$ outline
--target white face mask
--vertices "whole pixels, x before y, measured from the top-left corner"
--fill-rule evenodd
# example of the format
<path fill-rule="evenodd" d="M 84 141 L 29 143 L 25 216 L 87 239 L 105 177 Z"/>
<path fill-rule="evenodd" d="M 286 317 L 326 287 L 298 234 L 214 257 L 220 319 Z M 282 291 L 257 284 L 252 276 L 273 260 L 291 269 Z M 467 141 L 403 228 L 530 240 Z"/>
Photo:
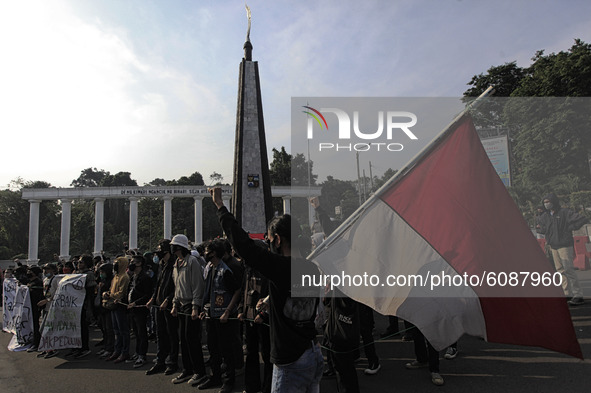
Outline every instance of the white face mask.
<path fill-rule="evenodd" d="M 550 202 L 546 202 L 545 201 L 544 206 L 547 210 L 551 210 L 553 208 L 553 204 Z"/>

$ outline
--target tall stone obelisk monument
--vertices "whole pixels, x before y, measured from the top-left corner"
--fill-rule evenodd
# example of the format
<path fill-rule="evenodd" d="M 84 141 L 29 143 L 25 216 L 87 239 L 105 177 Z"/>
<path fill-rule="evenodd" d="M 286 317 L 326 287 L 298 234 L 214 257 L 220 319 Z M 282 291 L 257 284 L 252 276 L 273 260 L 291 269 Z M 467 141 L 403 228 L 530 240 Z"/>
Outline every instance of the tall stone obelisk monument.
<path fill-rule="evenodd" d="M 273 216 L 270 179 L 266 143 L 258 63 L 252 61 L 252 51 L 253 47 L 250 41 L 251 13 L 247 6 L 248 26 L 243 58 L 240 67 L 234 161 L 233 194 L 232 211 L 238 221 L 246 231 L 252 234 L 262 234 L 266 232 L 266 224 Z"/>

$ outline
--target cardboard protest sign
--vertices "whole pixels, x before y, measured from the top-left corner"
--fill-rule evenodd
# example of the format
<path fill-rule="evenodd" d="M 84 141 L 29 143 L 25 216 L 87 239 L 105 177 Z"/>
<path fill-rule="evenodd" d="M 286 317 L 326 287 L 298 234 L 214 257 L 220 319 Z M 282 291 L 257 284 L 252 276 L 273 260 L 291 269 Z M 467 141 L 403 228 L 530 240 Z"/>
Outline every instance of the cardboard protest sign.
<path fill-rule="evenodd" d="M 47 316 L 41 329 L 41 341 L 39 347 L 39 351 L 43 351 L 70 348 L 79 348 L 82 346 L 81 333 L 81 316 L 82 308 L 85 298 L 85 289 L 86 275 L 82 274 L 72 274 L 68 275 L 61 275 L 55 276 L 60 279 L 58 288 L 50 304 Z"/>

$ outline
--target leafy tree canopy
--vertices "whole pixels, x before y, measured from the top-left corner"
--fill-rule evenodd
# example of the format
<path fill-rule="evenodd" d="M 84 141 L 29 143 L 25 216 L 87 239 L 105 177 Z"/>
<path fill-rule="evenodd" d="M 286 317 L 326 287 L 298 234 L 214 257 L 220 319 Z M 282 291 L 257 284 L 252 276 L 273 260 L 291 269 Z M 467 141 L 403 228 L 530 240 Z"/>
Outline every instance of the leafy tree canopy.
<path fill-rule="evenodd" d="M 508 100 L 483 104 L 476 114 L 475 119 L 478 125 L 507 127 L 510 141 L 513 179 L 512 195 L 523 211 L 527 212 L 538 206 L 541 195 L 551 190 L 564 195 L 591 189 L 591 179 L 589 161 L 591 150 L 591 106 L 588 99 L 556 98 L 546 100 L 522 98 L 518 100 Z M 495 96 L 504 97 L 591 97 L 591 45 L 577 38 L 573 46 L 566 51 L 547 54 L 542 50 L 536 52 L 529 67 L 521 68 L 514 62 L 492 67 L 486 73 L 474 76 L 467 85 L 473 86 L 464 92 L 465 97 L 479 96 L 490 84 L 495 87 Z"/>

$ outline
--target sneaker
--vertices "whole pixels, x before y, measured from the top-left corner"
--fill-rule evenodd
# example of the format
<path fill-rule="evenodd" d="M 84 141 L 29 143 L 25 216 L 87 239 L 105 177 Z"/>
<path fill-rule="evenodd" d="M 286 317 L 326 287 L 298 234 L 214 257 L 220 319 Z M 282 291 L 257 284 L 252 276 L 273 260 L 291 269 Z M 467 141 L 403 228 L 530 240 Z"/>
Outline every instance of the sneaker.
<path fill-rule="evenodd" d="M 74 349 L 65 355 L 66 358 L 70 357 L 74 357 L 79 354 L 82 350 L 80 349 Z"/>
<path fill-rule="evenodd" d="M 415 360 L 411 362 L 405 364 L 405 367 L 408 369 L 414 369 L 425 368 L 429 366 L 428 362 L 420 362 L 417 360 Z"/>
<path fill-rule="evenodd" d="M 92 353 L 90 350 L 81 350 L 79 353 L 74 356 L 74 358 L 79 359 L 84 357 Z"/>
<path fill-rule="evenodd" d="M 165 375 L 171 375 L 178 371 L 178 366 L 176 365 L 169 365 L 164 372 Z"/>
<path fill-rule="evenodd" d="M 188 372 L 183 371 L 182 373 L 177 376 L 178 377 L 173 378 L 171 382 L 174 384 L 179 384 L 189 380 L 192 376 L 193 375 Z"/>
<path fill-rule="evenodd" d="M 102 355 L 100 355 L 100 358 L 103 359 L 108 359 L 113 353 L 108 351 L 104 351 Z"/>
<path fill-rule="evenodd" d="M 211 378 L 207 379 L 200 385 L 198 387 L 199 390 L 204 390 L 218 387 L 222 387 L 222 383 L 221 379 L 217 378 Z"/>
<path fill-rule="evenodd" d="M 142 367 L 145 363 L 145 357 L 143 355 L 139 355 L 133 366 L 135 368 L 137 368 Z"/>
<path fill-rule="evenodd" d="M 59 350 L 51 350 L 53 351 L 48 351 L 46 355 L 45 354 L 44 359 L 48 359 L 57 356 L 59 354 Z"/>
<path fill-rule="evenodd" d="M 197 386 L 203 382 L 207 377 L 207 375 L 199 374 L 194 374 L 188 381 L 187 383 L 192 386 Z"/>
<path fill-rule="evenodd" d="M 32 346 L 25 351 L 29 353 L 36 352 L 38 350 L 38 346 Z"/>
<path fill-rule="evenodd" d="M 135 354 L 133 355 L 124 361 L 127 363 L 134 363 L 138 360 L 138 356 L 139 355 Z"/>
<path fill-rule="evenodd" d="M 105 359 L 107 361 L 113 361 L 119 358 L 120 354 L 121 353 L 113 352 L 110 356 Z"/>
<path fill-rule="evenodd" d="M 572 299 L 568 301 L 568 304 L 572 306 L 575 306 L 584 304 L 584 299 L 581 297 L 573 297 Z"/>
<path fill-rule="evenodd" d="M 448 347 L 445 354 L 444 353 L 444 358 L 449 360 L 454 359 L 457 355 L 458 351 L 457 348 L 452 347 Z"/>
<path fill-rule="evenodd" d="M 221 388 L 222 389 L 217 392 L 219 393 L 231 393 L 234 389 L 234 384 L 232 383 L 224 382 Z"/>
<path fill-rule="evenodd" d="M 157 364 L 153 366 L 153 367 L 146 371 L 146 375 L 152 375 L 164 372 L 167 368 L 164 364 Z"/>
<path fill-rule="evenodd" d="M 45 356 L 47 353 L 47 351 L 43 351 L 36 355 L 37 358 L 45 357 Z"/>
<path fill-rule="evenodd" d="M 99 351 L 95 354 L 100 357 L 102 355 L 107 351 L 104 349 L 103 349 Z"/>
<path fill-rule="evenodd" d="M 440 374 L 435 372 L 433 372 L 431 373 L 432 383 L 437 386 L 441 386 L 444 384 L 444 380 Z"/>
<path fill-rule="evenodd" d="M 113 363 L 116 364 L 127 361 L 129 359 L 129 355 L 125 354 L 122 354 L 114 360 Z"/>
<path fill-rule="evenodd" d="M 381 368 L 381 365 L 378 363 L 372 363 L 374 364 L 370 364 L 368 368 L 364 370 L 364 373 L 367 375 L 374 375 L 378 373 Z"/>
<path fill-rule="evenodd" d="M 336 375 L 336 374 L 335 370 L 331 368 L 327 368 L 323 373 L 323 377 L 331 377 Z"/>

